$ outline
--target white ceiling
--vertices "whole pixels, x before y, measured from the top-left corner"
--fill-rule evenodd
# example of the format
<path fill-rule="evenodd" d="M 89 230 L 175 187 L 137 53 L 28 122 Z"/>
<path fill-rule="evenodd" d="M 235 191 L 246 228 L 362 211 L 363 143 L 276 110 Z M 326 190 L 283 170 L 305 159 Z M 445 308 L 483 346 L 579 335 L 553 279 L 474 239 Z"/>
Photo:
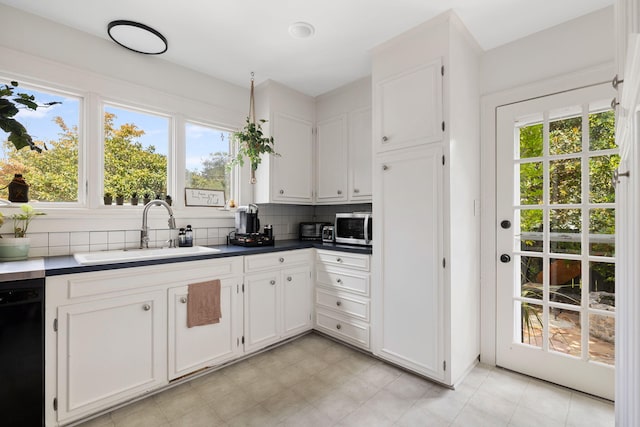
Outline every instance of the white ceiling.
<path fill-rule="evenodd" d="M 29 12 L 108 40 L 107 25 L 111 20 L 126 19 L 140 22 L 158 30 L 167 38 L 169 47 L 163 59 L 242 86 L 247 86 L 251 71 L 256 72 L 256 82 L 272 79 L 310 95 L 315 96 L 371 73 L 369 49 L 449 9 L 454 9 L 483 49 L 487 50 L 613 4 L 612 0 L 220 0 L 0 0 L 4 4 Z M 288 25 L 297 21 L 307 21 L 315 27 L 315 36 L 309 39 L 295 39 L 288 35 Z"/>

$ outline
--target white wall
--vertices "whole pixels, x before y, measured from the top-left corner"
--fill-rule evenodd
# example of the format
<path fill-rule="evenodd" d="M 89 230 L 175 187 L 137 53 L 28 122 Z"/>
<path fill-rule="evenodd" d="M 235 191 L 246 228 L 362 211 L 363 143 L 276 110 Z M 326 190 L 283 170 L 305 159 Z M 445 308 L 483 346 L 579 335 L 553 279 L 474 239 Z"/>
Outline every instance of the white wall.
<path fill-rule="evenodd" d="M 497 257 L 495 238 L 497 222 L 495 207 L 496 193 L 496 132 L 495 127 L 497 107 L 529 99 L 612 80 L 614 74 L 615 40 L 613 7 L 609 7 L 489 51 L 484 54 L 481 64 L 481 85 L 483 96 L 481 100 L 481 210 L 481 361 L 491 364 L 495 364 L 496 290 L 495 268 Z M 612 98 L 616 95 L 612 88 Z"/>
<path fill-rule="evenodd" d="M 527 84 L 586 69 L 602 64 L 613 62 L 615 53 L 614 10 L 613 6 L 588 14 L 568 22 L 485 52 L 481 62 L 481 91 L 483 95 L 521 86 Z"/>

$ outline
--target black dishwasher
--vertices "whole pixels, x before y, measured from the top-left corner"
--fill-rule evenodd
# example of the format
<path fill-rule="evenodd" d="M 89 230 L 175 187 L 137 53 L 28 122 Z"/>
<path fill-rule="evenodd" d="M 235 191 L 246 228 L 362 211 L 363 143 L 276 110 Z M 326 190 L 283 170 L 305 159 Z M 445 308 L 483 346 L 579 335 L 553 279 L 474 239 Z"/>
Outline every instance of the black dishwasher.
<path fill-rule="evenodd" d="M 43 320 L 44 308 L 44 278 L 5 282 L 0 282 L 0 424 L 8 426 L 44 426 L 44 324 Z"/>

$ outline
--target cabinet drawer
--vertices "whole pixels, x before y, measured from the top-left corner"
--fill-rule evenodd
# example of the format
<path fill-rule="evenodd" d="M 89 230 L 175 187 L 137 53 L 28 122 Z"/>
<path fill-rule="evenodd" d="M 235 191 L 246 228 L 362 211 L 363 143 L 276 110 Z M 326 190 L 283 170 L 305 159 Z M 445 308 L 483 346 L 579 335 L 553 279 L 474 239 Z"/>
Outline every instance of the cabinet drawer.
<path fill-rule="evenodd" d="M 329 251 L 317 250 L 317 261 L 326 265 L 337 266 L 356 269 L 366 271 L 370 270 L 370 255 L 363 255 L 347 253 L 336 251 Z"/>
<path fill-rule="evenodd" d="M 328 312 L 319 309 L 316 314 L 316 323 L 318 330 L 369 350 L 370 346 L 370 329 L 368 324 L 362 323 L 355 320 L 345 318 L 339 315 Z"/>
<path fill-rule="evenodd" d="M 369 296 L 369 274 L 364 274 L 352 273 L 346 270 L 341 270 L 325 269 L 318 265 L 316 271 L 316 282 L 321 285 L 338 290 L 344 290 L 357 293 L 365 296 Z"/>
<path fill-rule="evenodd" d="M 306 264 L 310 262 L 310 250 L 295 250 L 293 251 L 286 251 L 269 253 L 257 255 L 245 256 L 245 273 L 254 272 L 298 264 Z"/>
<path fill-rule="evenodd" d="M 336 292 L 318 288 L 316 291 L 316 304 L 320 307 L 332 310 L 368 322 L 370 312 L 368 299 L 361 299 L 355 296 L 342 292 Z"/>

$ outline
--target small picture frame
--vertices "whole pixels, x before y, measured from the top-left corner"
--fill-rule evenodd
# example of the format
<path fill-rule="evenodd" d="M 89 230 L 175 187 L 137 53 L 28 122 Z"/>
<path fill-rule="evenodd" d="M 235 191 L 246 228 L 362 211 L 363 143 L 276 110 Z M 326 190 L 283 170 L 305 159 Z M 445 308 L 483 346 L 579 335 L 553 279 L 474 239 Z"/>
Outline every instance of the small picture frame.
<path fill-rule="evenodd" d="M 215 190 L 191 188 L 185 188 L 185 206 L 221 207 L 224 207 L 225 203 L 225 192 L 222 190 Z"/>

